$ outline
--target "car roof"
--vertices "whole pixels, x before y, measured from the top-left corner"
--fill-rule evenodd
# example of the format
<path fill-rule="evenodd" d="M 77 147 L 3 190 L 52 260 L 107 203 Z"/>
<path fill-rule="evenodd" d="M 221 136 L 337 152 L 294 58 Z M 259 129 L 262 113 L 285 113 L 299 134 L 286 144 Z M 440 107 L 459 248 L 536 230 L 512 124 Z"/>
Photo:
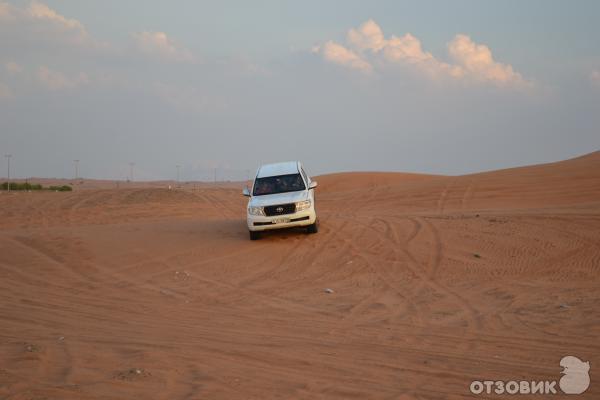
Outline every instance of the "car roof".
<path fill-rule="evenodd" d="M 257 178 L 293 174 L 299 173 L 299 167 L 300 163 L 297 161 L 290 161 L 286 162 L 282 162 L 278 163 L 266 164 L 260 167 L 257 173 Z"/>

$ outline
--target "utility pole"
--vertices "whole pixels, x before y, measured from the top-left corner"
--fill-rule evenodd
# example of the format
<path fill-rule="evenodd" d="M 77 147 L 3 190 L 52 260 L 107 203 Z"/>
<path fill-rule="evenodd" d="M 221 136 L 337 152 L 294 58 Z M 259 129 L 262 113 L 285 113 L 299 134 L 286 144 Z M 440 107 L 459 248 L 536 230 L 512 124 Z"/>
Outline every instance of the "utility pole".
<path fill-rule="evenodd" d="M 74 161 L 75 171 L 75 180 L 79 179 L 79 161 L 81 160 L 75 159 L 77 160 L 72 160 Z"/>
<path fill-rule="evenodd" d="M 5 156 L 7 159 L 7 191 L 10 192 L 10 160 L 12 156 L 11 154 L 6 154 Z"/>
<path fill-rule="evenodd" d="M 130 168 L 130 182 L 133 182 L 133 177 L 134 177 L 133 173 L 135 164 L 134 162 L 130 162 L 129 164 Z"/>

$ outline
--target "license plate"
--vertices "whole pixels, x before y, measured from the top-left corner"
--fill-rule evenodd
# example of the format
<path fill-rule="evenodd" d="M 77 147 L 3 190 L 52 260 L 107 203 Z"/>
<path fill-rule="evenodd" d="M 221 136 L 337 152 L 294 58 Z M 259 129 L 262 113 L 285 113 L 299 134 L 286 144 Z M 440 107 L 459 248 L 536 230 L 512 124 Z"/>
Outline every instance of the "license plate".
<path fill-rule="evenodd" d="M 290 219 L 288 218 L 276 218 L 272 220 L 275 224 L 282 223 L 289 223 L 290 221 Z"/>

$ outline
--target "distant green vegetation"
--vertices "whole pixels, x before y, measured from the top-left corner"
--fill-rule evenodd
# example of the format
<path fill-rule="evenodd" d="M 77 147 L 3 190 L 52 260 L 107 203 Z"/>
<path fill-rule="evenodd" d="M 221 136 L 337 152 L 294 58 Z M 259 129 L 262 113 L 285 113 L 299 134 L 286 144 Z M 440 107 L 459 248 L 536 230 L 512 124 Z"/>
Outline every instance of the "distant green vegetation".
<path fill-rule="evenodd" d="M 68 185 L 43 187 L 41 184 L 32 184 L 27 182 L 23 183 L 15 182 L 10 182 L 10 191 L 38 191 L 42 190 L 59 191 L 63 192 L 64 191 L 72 191 L 72 187 Z M 0 190 L 5 190 L 5 191 L 9 189 L 9 182 L 5 182 L 0 185 Z"/>
<path fill-rule="evenodd" d="M 49 190 L 56 191 L 72 191 L 72 187 L 68 185 L 64 185 L 60 186 L 52 186 L 48 187 Z"/>

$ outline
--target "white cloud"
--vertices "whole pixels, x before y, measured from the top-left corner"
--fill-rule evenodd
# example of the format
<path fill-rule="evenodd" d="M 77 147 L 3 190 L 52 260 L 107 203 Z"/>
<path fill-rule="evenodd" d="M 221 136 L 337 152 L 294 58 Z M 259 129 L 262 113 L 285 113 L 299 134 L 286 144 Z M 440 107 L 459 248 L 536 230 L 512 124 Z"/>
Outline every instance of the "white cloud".
<path fill-rule="evenodd" d="M 454 60 L 465 72 L 465 74 L 478 80 L 492 82 L 500 85 L 521 84 L 525 83 L 521 75 L 515 71 L 510 65 L 497 62 L 493 59 L 491 51 L 487 46 L 473 42 L 467 35 L 459 34 L 447 45 L 450 55 Z"/>
<path fill-rule="evenodd" d="M 44 4 L 36 1 L 33 1 L 27 10 L 28 13 L 32 18 L 36 19 L 49 21 L 62 27 L 66 29 L 71 30 L 78 31 L 79 33 L 87 35 L 86 31 L 82 24 L 78 20 L 66 18 Z"/>
<path fill-rule="evenodd" d="M 405 64 L 417 66 L 430 75 L 440 73 L 449 74 L 453 76 L 461 76 L 459 69 L 439 61 L 430 53 L 423 50 L 420 40 L 414 36 L 408 33 L 400 37 L 393 35 L 388 39 L 386 39 L 380 27 L 371 19 L 364 23 L 357 29 L 352 29 L 348 32 L 347 39 L 348 44 L 361 52 L 368 50 L 374 53 L 381 53 L 385 61 L 390 63 Z"/>
<path fill-rule="evenodd" d="M 90 81 L 86 73 L 80 73 L 74 76 L 70 77 L 60 72 L 51 70 L 45 66 L 41 66 L 37 72 L 37 78 L 40 83 L 47 88 L 53 90 L 71 89 L 83 85 L 88 84 Z"/>
<path fill-rule="evenodd" d="M 143 53 L 148 55 L 155 56 L 172 61 L 185 62 L 189 62 L 194 60 L 193 54 L 189 50 L 170 39 L 165 32 L 153 32 L 143 31 L 145 32 L 134 33 L 133 35 L 137 48 Z"/>
<path fill-rule="evenodd" d="M 70 44 L 93 44 L 83 24 L 77 20 L 65 17 L 41 2 L 34 1 L 26 8 L 20 8 L 4 2 L 0 3 L 0 18 L 4 23 L 3 29 L 10 28 L 12 32 L 16 32 L 22 39 L 32 39 L 44 41 L 52 40 Z"/>
<path fill-rule="evenodd" d="M 423 51 L 420 40 L 408 33 L 401 37 L 392 36 L 385 44 L 384 53 L 385 57 L 389 60 L 398 62 L 403 61 L 413 64 L 433 61 L 434 59 L 431 53 Z"/>
<path fill-rule="evenodd" d="M 590 75 L 590 79 L 593 85 L 600 88 L 600 70 L 593 70 Z"/>
<path fill-rule="evenodd" d="M 389 63 L 404 64 L 412 67 L 432 78 L 436 79 L 445 77 L 458 78 L 463 77 L 464 73 L 460 67 L 448 64 L 437 59 L 429 52 L 423 50 L 420 40 L 409 33 L 399 37 L 392 35 L 383 48 L 384 59 Z"/>
<path fill-rule="evenodd" d="M 495 61 L 490 50 L 487 46 L 473 42 L 467 35 L 459 34 L 448 44 L 448 50 L 453 63 L 443 62 L 430 53 L 424 50 L 419 39 L 409 33 L 399 37 L 394 35 L 386 39 L 380 27 L 372 20 L 368 20 L 356 29 L 351 29 L 347 35 L 347 47 L 330 41 L 323 46 L 313 48 L 313 52 L 320 53 L 326 61 L 356 69 L 371 71 L 373 65 L 378 65 L 383 67 L 387 65 L 406 65 L 434 79 L 446 78 L 468 82 L 488 83 L 498 86 L 523 86 L 528 84 L 518 72 L 514 71 L 511 65 L 499 63 Z"/>
<path fill-rule="evenodd" d="M 386 44 L 386 40 L 380 27 L 371 19 L 370 19 L 364 23 L 357 29 L 351 29 L 347 35 L 347 40 L 350 45 L 360 50 L 366 50 L 368 49 L 376 52 L 381 50 Z"/>
<path fill-rule="evenodd" d="M 332 41 L 327 41 L 319 51 L 322 52 L 323 56 L 327 61 L 354 69 L 360 70 L 367 73 L 371 71 L 372 67 L 368 62 L 364 60 L 354 52 L 348 49 L 343 46 Z"/>

